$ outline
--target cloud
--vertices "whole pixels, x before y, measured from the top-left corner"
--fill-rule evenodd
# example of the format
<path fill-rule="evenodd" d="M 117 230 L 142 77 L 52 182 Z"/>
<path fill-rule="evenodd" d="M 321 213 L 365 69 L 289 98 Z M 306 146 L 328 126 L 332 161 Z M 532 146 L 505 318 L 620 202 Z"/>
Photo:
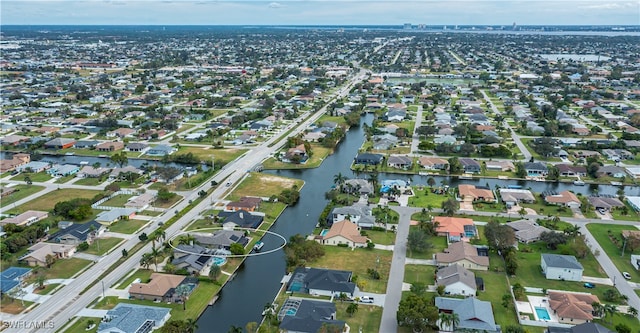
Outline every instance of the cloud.
<path fill-rule="evenodd" d="M 587 9 L 609 10 L 615 10 L 631 8 L 640 6 L 637 4 L 639 3 L 626 2 L 622 2 L 624 3 L 611 3 L 591 4 L 583 6 L 581 7 Z"/>
<path fill-rule="evenodd" d="M 272 2 L 268 4 L 268 7 L 271 8 L 281 8 L 285 6 L 280 3 L 276 2 Z"/>

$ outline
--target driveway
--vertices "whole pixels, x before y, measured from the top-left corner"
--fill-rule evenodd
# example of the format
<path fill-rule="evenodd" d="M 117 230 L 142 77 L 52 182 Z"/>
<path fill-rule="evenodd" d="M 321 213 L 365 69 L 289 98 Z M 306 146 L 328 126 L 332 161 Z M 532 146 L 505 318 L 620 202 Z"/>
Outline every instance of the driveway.
<path fill-rule="evenodd" d="M 608 278 L 599 278 L 595 277 L 583 276 L 582 280 L 580 281 L 584 282 L 588 282 L 590 283 L 601 284 L 606 285 L 613 286 L 613 282 Z"/>

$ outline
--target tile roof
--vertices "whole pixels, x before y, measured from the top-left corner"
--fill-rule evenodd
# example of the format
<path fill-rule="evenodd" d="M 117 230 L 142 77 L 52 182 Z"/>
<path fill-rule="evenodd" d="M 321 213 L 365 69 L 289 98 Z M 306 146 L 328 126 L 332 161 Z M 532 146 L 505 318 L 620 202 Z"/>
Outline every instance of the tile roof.
<path fill-rule="evenodd" d="M 556 312 L 558 317 L 565 318 L 570 318 L 584 320 L 593 320 L 593 309 L 592 304 L 600 301 L 597 296 L 584 293 L 573 293 L 565 292 L 549 291 L 548 294 L 550 308 Z"/>
<path fill-rule="evenodd" d="M 329 239 L 334 237 L 341 236 L 355 243 L 363 244 L 367 244 L 367 237 L 361 236 L 358 227 L 355 223 L 348 220 L 344 220 L 339 222 L 333 223 L 333 224 L 328 232 L 322 239 Z"/>
<path fill-rule="evenodd" d="M 449 245 L 447 249 L 445 249 L 443 253 L 436 253 L 436 262 L 441 263 L 454 263 L 466 259 L 478 265 L 483 266 L 489 266 L 489 257 L 483 256 L 479 256 L 477 248 L 470 244 L 466 242 L 456 242 Z"/>
<path fill-rule="evenodd" d="M 451 235 L 456 235 L 456 236 L 465 234 L 465 230 L 464 226 L 473 225 L 473 220 L 468 218 L 462 218 L 442 216 L 435 216 L 433 219 L 433 223 L 439 223 L 436 229 L 438 233 L 447 233 Z"/>
<path fill-rule="evenodd" d="M 141 294 L 162 297 L 166 295 L 170 290 L 174 289 L 182 283 L 186 277 L 179 275 L 164 274 L 158 273 L 152 273 L 150 277 L 150 281 L 147 283 L 133 283 L 129 289 L 129 293 Z"/>

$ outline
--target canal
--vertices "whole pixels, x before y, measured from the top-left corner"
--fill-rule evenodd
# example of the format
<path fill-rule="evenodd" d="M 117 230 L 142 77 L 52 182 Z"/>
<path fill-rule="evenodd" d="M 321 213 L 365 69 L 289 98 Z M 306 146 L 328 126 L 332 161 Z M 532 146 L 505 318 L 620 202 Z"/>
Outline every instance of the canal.
<path fill-rule="evenodd" d="M 286 266 L 284 252 L 280 250 L 271 254 L 248 258 L 238 271 L 236 275 L 223 289 L 217 301 L 204 312 L 198 321 L 198 332 L 226 333 L 232 325 L 244 328 L 247 322 L 260 322 L 265 304 L 272 302 L 281 286 L 280 282 L 285 273 Z M 305 180 L 305 184 L 301 191 L 300 200 L 296 205 L 286 208 L 271 230 L 287 238 L 296 234 L 306 235 L 312 232 L 322 211 L 328 202 L 323 195 L 332 187 L 334 174 L 341 173 L 347 177 L 355 177 L 349 168 L 364 139 L 364 132 L 361 126 L 350 129 L 334 154 L 327 157 L 320 167 L 314 169 L 296 170 L 264 171 L 273 174 Z M 454 186 L 463 183 L 505 187 L 509 185 L 518 185 L 536 192 L 572 190 L 586 194 L 597 192 L 601 194 L 616 194 L 617 188 L 609 185 L 577 186 L 570 184 L 491 179 L 473 180 L 460 180 L 454 177 L 441 177 L 434 177 L 439 185 L 444 179 L 447 184 Z M 391 179 L 410 180 L 412 185 L 422 184 L 426 185 L 428 176 L 391 174 L 381 173 L 378 180 Z M 281 246 L 281 240 L 274 236 L 266 235 L 264 239 L 265 246 L 262 252 Z M 626 195 L 640 195 L 640 188 L 626 186 Z M 361 121 L 370 125 L 374 115 L 367 114 Z"/>

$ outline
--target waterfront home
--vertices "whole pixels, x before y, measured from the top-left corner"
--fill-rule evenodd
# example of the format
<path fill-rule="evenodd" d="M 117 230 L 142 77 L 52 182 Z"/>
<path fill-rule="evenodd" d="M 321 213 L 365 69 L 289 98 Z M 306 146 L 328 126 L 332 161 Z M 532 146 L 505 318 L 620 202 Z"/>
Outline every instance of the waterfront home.
<path fill-rule="evenodd" d="M 562 191 L 561 193 L 555 194 L 545 196 L 545 201 L 550 204 L 564 206 L 572 208 L 578 208 L 581 206 L 581 202 L 579 198 L 573 193 L 569 191 Z"/>
<path fill-rule="evenodd" d="M 178 270 L 183 269 L 187 271 L 191 274 L 201 275 L 206 274 L 206 270 L 211 266 L 212 260 L 212 250 L 196 244 L 191 245 L 183 244 L 178 244 L 173 254 L 173 259 L 171 262 Z"/>
<path fill-rule="evenodd" d="M 449 164 L 447 160 L 445 159 L 433 157 L 420 157 L 418 160 L 418 164 L 424 168 L 424 169 L 431 170 L 447 170 Z"/>
<path fill-rule="evenodd" d="M 485 161 L 485 166 L 487 170 L 500 171 L 511 171 L 515 170 L 515 167 L 512 161 Z"/>
<path fill-rule="evenodd" d="M 506 205 L 508 209 L 509 208 L 514 206 L 521 202 L 528 203 L 533 203 L 536 201 L 535 197 L 530 190 L 520 189 L 510 189 L 500 188 L 499 191 L 501 199 Z"/>
<path fill-rule="evenodd" d="M 366 153 L 360 153 L 355 157 L 354 162 L 354 164 L 369 165 L 379 165 L 384 160 L 384 156 L 380 154 Z"/>
<path fill-rule="evenodd" d="M 67 138 L 56 138 L 46 142 L 44 145 L 45 148 L 50 149 L 63 149 L 72 148 L 76 142 L 76 140 Z"/>
<path fill-rule="evenodd" d="M 401 169 L 406 169 L 404 170 L 411 168 L 413 161 L 411 157 L 405 156 L 389 156 L 387 160 L 387 164 L 389 167 Z"/>
<path fill-rule="evenodd" d="M 456 242 L 451 244 L 441 253 L 436 253 L 435 258 L 436 264 L 439 266 L 446 266 L 455 264 L 459 264 L 463 267 L 474 270 L 488 270 L 489 264 L 488 249 L 485 247 L 477 247 L 467 242 Z"/>
<path fill-rule="evenodd" d="M 21 144 L 29 141 L 30 137 L 19 135 L 12 134 L 4 137 L 0 138 L 0 144 L 4 146 L 4 145 L 11 146 L 17 146 Z"/>
<path fill-rule="evenodd" d="M 46 172 L 53 176 L 63 177 L 73 175 L 77 173 L 80 169 L 78 166 L 70 164 L 66 164 L 62 165 L 54 165 Z"/>
<path fill-rule="evenodd" d="M 449 242 L 457 242 L 475 237 L 477 234 L 477 230 L 472 219 L 467 218 L 463 218 L 443 216 L 435 216 L 432 221 L 436 225 L 436 229 L 438 236 L 446 236 Z"/>
<path fill-rule="evenodd" d="M 480 163 L 473 159 L 469 158 L 460 158 L 459 161 L 462 166 L 465 173 L 480 173 L 481 171 L 481 167 Z"/>
<path fill-rule="evenodd" d="M 228 230 L 217 230 L 212 233 L 194 233 L 193 235 L 197 243 L 212 249 L 221 249 L 230 250 L 231 245 L 235 243 L 242 245 L 243 247 L 247 245 L 249 241 L 249 239 L 245 237 L 244 231 Z"/>
<path fill-rule="evenodd" d="M 355 193 L 361 195 L 368 195 L 374 192 L 373 185 L 368 180 L 359 178 L 349 179 L 345 180 L 343 184 L 340 187 L 341 191 L 345 193 Z"/>
<path fill-rule="evenodd" d="M 543 273 L 547 279 L 567 281 L 581 281 L 583 272 L 584 271 L 583 267 L 574 256 L 569 255 L 547 254 L 541 254 L 541 265 Z"/>
<path fill-rule="evenodd" d="M 456 331 L 461 330 L 478 331 L 492 333 L 496 332 L 501 332 L 500 326 L 496 325 L 491 302 L 478 300 L 475 296 L 462 299 L 457 298 L 435 297 L 435 305 L 441 313 L 453 314 L 457 316 L 458 320 L 455 326 Z"/>
<path fill-rule="evenodd" d="M 124 143 L 119 141 L 107 141 L 109 142 L 104 142 L 97 145 L 96 145 L 95 149 L 98 151 L 103 152 L 111 152 L 120 150 L 124 149 Z"/>
<path fill-rule="evenodd" d="M 282 162 L 289 163 L 299 164 L 300 163 L 304 163 L 308 160 L 309 156 L 308 156 L 306 148 L 304 144 L 299 145 L 288 149 L 281 158 Z"/>
<path fill-rule="evenodd" d="M 552 326 L 548 327 L 545 333 L 616 333 L 616 332 L 608 329 L 601 325 L 597 323 L 591 322 L 584 322 L 586 323 L 579 324 L 568 328 L 560 327 L 554 327 Z"/>
<path fill-rule="evenodd" d="M 536 177 L 545 176 L 548 174 L 548 169 L 546 165 L 542 163 L 538 162 L 525 162 L 524 165 L 525 170 L 528 176 L 532 177 Z"/>
<path fill-rule="evenodd" d="M 219 212 L 217 216 L 222 219 L 223 226 L 227 228 L 241 227 L 246 228 L 250 228 L 255 229 L 259 227 L 262 222 L 264 218 L 263 214 L 256 213 L 252 213 L 244 209 L 240 209 L 233 211 L 223 211 Z"/>
<path fill-rule="evenodd" d="M 556 166 L 559 172 L 560 176 L 569 177 L 583 177 L 587 176 L 586 167 L 582 166 L 576 166 L 568 164 L 556 164 Z"/>
<path fill-rule="evenodd" d="M 460 197 L 465 201 L 473 201 L 496 202 L 493 191 L 486 187 L 477 186 L 468 184 L 462 184 L 458 186 L 458 192 Z"/>
<path fill-rule="evenodd" d="M 336 319 L 336 307 L 334 303 L 329 301 L 302 299 L 300 298 L 288 298 L 284 303 L 278 314 L 277 318 L 280 323 L 279 328 L 280 332 L 287 333 L 316 333 L 321 331 L 325 327 L 335 328 L 340 332 L 345 332 L 346 322 Z"/>
<path fill-rule="evenodd" d="M 152 147 L 147 150 L 146 155 L 153 156 L 165 156 L 170 155 L 177 151 L 177 149 L 167 145 L 166 145 L 161 144 L 156 146 Z"/>
<path fill-rule="evenodd" d="M 231 201 L 225 206 L 225 210 L 230 211 L 235 211 L 244 210 L 250 212 L 252 212 L 259 208 L 262 199 L 258 197 L 249 197 L 245 196 L 236 201 Z"/>
<path fill-rule="evenodd" d="M 594 318 L 593 312 L 594 310 L 592 304 L 600 302 L 599 298 L 595 295 L 584 293 L 577 293 L 554 291 L 548 291 L 548 303 L 550 308 L 558 318 L 558 322 L 562 323 L 574 325 L 592 321 Z"/>
<path fill-rule="evenodd" d="M 132 283 L 128 291 L 131 298 L 154 301 L 171 302 L 180 301 L 183 296 L 176 293 L 176 289 L 183 283 L 194 283 L 191 281 L 187 280 L 187 277 L 180 275 L 157 273 L 153 272 L 150 277 L 150 281 L 146 283 Z"/>
<path fill-rule="evenodd" d="M 92 166 L 86 165 L 88 166 L 84 166 L 77 174 L 77 177 L 82 178 L 97 178 L 101 177 L 109 172 L 112 169 L 100 167 L 99 168 L 95 168 Z"/>
<path fill-rule="evenodd" d="M 135 142 L 133 142 L 126 145 L 125 151 L 134 152 L 144 153 L 149 149 L 149 145 L 145 143 Z"/>
<path fill-rule="evenodd" d="M 609 176 L 610 177 L 619 178 L 628 176 L 628 175 L 625 170 L 621 167 L 609 165 L 605 166 L 602 166 L 596 171 L 596 175 L 598 178 L 603 177 Z"/>
<path fill-rule="evenodd" d="M 375 220 L 370 207 L 366 205 L 356 203 L 352 206 L 340 207 L 334 207 L 329 216 L 330 220 L 331 218 L 331 223 L 335 223 L 347 219 L 355 223 L 362 228 L 370 228 L 374 226 Z"/>
<path fill-rule="evenodd" d="M 336 270 L 320 268 L 302 267 L 298 267 L 292 272 L 287 284 L 287 291 L 291 292 L 311 294 L 311 295 L 332 296 L 343 293 L 353 297 L 358 290 L 356 284 L 351 281 L 352 275 L 351 271 Z"/>
<path fill-rule="evenodd" d="M 11 159 L 0 159 L 0 173 L 9 172 L 7 171 L 12 171 L 19 167 L 27 164 L 31 161 L 30 154 L 20 153 L 11 155 Z"/>
<path fill-rule="evenodd" d="M 622 203 L 619 199 L 615 197 L 601 196 L 589 196 L 588 199 L 589 204 L 597 210 L 602 210 L 609 211 L 613 209 L 618 208 L 624 207 L 624 203 Z"/>
<path fill-rule="evenodd" d="M 355 222 L 347 220 L 343 220 L 332 224 L 331 228 L 326 233 L 315 238 L 320 244 L 327 245 L 339 245 L 343 244 L 351 248 L 362 247 L 366 247 L 368 241 L 367 237 L 360 235 L 360 229 Z"/>
<path fill-rule="evenodd" d="M 29 172 L 38 173 L 47 170 L 51 167 L 51 164 L 46 162 L 35 161 L 31 161 L 27 163 L 19 166 L 14 169 L 18 171 L 19 172 Z"/>
<path fill-rule="evenodd" d="M 436 284 L 439 286 L 444 286 L 445 294 L 461 295 L 468 296 L 475 296 L 477 288 L 475 274 L 462 266 L 455 264 L 439 269 L 436 274 Z"/>
<path fill-rule="evenodd" d="M 505 224 L 510 227 L 514 230 L 515 237 L 518 241 L 522 243 L 529 243 L 534 242 L 540 240 L 540 237 L 543 232 L 551 232 L 551 230 L 545 227 L 539 225 L 534 221 L 525 219 L 525 220 L 514 221 Z"/>
<path fill-rule="evenodd" d="M 88 149 L 96 147 L 100 142 L 101 141 L 93 140 L 79 140 L 74 144 L 73 148 L 80 149 Z"/>

